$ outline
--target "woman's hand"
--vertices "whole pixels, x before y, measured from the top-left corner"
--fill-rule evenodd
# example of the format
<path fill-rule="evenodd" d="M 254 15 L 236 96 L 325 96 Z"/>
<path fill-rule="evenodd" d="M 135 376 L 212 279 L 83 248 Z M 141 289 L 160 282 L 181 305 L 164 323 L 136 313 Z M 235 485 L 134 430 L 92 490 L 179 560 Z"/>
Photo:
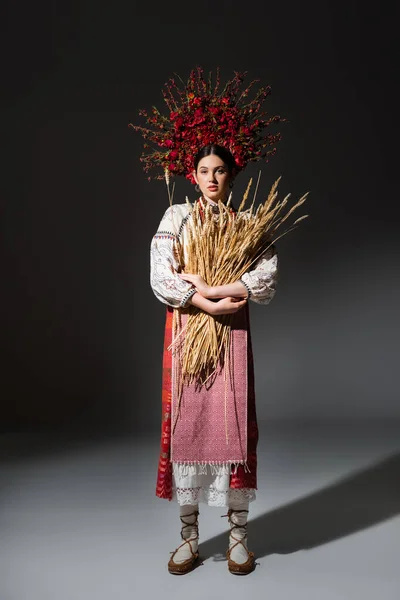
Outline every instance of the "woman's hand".
<path fill-rule="evenodd" d="M 231 297 L 226 297 L 214 303 L 209 313 L 214 316 L 220 315 L 233 314 L 237 312 L 247 303 L 247 299 L 242 299 Z"/>
<path fill-rule="evenodd" d="M 192 274 L 180 273 L 179 276 L 184 280 L 190 283 L 195 287 L 197 292 L 201 294 L 205 299 L 211 297 L 212 287 L 208 285 L 200 275 Z"/>

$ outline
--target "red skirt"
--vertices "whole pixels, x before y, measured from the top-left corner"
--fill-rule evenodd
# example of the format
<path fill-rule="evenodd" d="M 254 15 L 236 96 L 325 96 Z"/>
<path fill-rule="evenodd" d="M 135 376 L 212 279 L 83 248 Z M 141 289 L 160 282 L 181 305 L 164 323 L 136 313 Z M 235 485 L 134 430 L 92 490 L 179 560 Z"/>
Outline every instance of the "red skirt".
<path fill-rule="evenodd" d="M 156 489 L 156 497 L 172 500 L 172 486 L 173 482 L 172 463 L 170 459 L 171 439 L 172 365 L 172 352 L 167 350 L 172 341 L 173 309 L 167 305 L 164 341 L 162 387 L 162 413 L 161 436 Z M 247 388 L 248 392 L 247 427 L 247 468 L 240 464 L 230 475 L 230 488 L 235 489 L 246 488 L 257 489 L 257 454 L 258 430 L 255 401 L 254 370 L 252 347 L 249 323 L 249 309 L 247 304 L 240 312 L 244 311 L 247 325 L 247 359 L 248 369 L 247 373 L 248 381 Z"/>

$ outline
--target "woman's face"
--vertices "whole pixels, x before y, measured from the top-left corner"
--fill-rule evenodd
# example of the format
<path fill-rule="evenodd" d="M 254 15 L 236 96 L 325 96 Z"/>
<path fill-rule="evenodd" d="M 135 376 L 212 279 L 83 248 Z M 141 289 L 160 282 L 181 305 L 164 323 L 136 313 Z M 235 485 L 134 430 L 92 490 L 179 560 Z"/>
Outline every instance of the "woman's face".
<path fill-rule="evenodd" d="M 204 198 L 216 202 L 220 200 L 224 201 L 228 197 L 229 191 L 229 184 L 231 177 L 228 169 L 224 162 L 216 154 L 212 154 L 201 159 L 198 164 L 197 171 L 193 171 L 193 176 L 199 186 Z"/>

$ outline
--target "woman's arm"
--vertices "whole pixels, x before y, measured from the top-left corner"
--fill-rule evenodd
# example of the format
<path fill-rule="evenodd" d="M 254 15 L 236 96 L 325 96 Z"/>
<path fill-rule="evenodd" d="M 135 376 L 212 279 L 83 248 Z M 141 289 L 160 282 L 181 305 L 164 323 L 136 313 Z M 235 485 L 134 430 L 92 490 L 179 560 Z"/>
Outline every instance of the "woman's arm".
<path fill-rule="evenodd" d="M 196 289 L 204 298 L 215 299 L 219 299 L 227 297 L 240 298 L 248 298 L 248 291 L 244 283 L 240 281 L 229 284 L 217 286 L 209 286 L 200 275 L 180 273 L 179 276 L 182 280 L 192 284 Z"/>
<path fill-rule="evenodd" d="M 192 284 L 198 293 L 199 293 L 205 298 L 212 299 L 216 299 L 228 297 L 250 299 L 255 302 L 261 304 L 268 304 L 274 296 L 276 288 L 278 269 L 278 258 L 275 246 L 273 245 L 266 250 L 254 264 L 250 270 L 243 274 L 240 280 L 230 284 L 215 286 L 209 286 L 200 275 L 182 273 L 178 275 L 182 280 Z"/>
<path fill-rule="evenodd" d="M 226 297 L 215 302 L 206 298 L 196 291 L 191 297 L 188 302 L 207 313 L 214 316 L 228 314 L 233 314 L 237 312 L 246 304 L 247 300 L 230 297 Z"/>
<path fill-rule="evenodd" d="M 243 283 L 239 279 L 239 281 L 229 284 L 217 286 L 212 286 L 210 289 L 210 295 L 207 297 L 215 299 L 227 297 L 228 296 L 236 298 L 247 298 L 249 294 L 247 289 Z"/>
<path fill-rule="evenodd" d="M 196 291 L 193 285 L 179 277 L 179 266 L 175 250 L 178 237 L 176 232 L 183 217 L 178 207 L 169 207 L 160 223 L 158 229 L 151 242 L 150 251 L 150 283 L 153 291 L 158 300 L 174 308 L 185 307 L 189 299 Z"/>
<path fill-rule="evenodd" d="M 248 298 L 259 304 L 268 304 L 272 299 L 275 294 L 278 275 L 278 258 L 275 247 L 273 244 L 264 252 L 251 269 L 244 274 L 241 279 L 248 291 Z"/>

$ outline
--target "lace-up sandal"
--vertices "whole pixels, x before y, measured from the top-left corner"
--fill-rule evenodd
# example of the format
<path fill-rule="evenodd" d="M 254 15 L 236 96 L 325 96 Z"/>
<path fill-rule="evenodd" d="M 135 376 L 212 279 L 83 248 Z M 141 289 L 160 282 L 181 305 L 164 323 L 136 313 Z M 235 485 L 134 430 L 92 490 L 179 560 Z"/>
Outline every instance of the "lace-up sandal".
<path fill-rule="evenodd" d="M 227 516 L 231 528 L 230 535 L 230 544 L 226 556 L 228 560 L 228 568 L 231 574 L 244 575 L 251 573 L 255 567 L 255 560 L 254 553 L 249 551 L 245 543 L 247 536 L 247 518 L 248 510 L 239 510 L 229 509 L 228 514 L 222 516 Z M 246 561 L 242 563 L 235 562 L 231 557 L 233 551 L 240 543 L 248 557 Z M 235 536 L 235 532 L 238 537 L 240 534 L 240 538 Z"/>
<path fill-rule="evenodd" d="M 199 556 L 197 549 L 197 542 L 199 538 L 198 533 L 198 519 L 199 511 L 195 511 L 186 515 L 181 515 L 180 519 L 183 524 L 181 531 L 181 537 L 183 542 L 176 550 L 172 552 L 172 555 L 168 563 L 168 573 L 180 575 L 185 574 L 192 570 Z M 174 558 L 180 549 L 185 546 L 187 544 L 191 555 L 188 559 L 178 562 L 174 562 Z M 190 536 L 187 540 L 185 537 L 186 528 L 195 529 L 195 535 L 193 538 L 193 531 L 190 531 Z M 193 522 L 187 522 L 186 518 L 194 516 L 195 518 Z M 196 551 L 193 551 L 192 543 L 196 541 Z"/>

